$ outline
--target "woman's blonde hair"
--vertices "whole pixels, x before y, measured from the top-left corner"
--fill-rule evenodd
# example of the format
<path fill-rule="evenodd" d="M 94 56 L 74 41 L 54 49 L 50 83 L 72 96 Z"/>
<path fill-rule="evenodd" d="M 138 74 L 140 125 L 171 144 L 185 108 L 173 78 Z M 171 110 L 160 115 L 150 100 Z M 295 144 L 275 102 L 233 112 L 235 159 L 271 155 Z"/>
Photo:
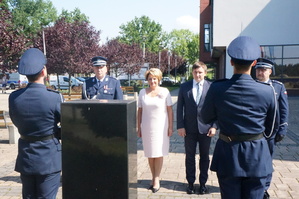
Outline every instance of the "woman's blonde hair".
<path fill-rule="evenodd" d="M 145 72 L 145 76 L 146 80 L 148 80 L 148 76 L 151 75 L 158 78 L 159 82 L 162 80 L 162 73 L 160 69 L 156 68 L 151 68 Z"/>

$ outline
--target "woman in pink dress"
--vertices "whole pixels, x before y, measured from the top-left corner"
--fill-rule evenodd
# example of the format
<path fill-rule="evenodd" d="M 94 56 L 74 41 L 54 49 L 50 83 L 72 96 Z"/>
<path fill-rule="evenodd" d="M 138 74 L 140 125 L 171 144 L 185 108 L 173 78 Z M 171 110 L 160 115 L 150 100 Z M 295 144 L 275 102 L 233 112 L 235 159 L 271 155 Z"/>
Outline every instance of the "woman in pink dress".
<path fill-rule="evenodd" d="M 173 132 L 173 118 L 172 103 L 170 94 L 167 88 L 160 87 L 160 82 L 162 78 L 162 73 L 159 69 L 155 68 L 151 68 L 145 73 L 145 77 L 149 84 L 149 87 L 141 90 L 139 94 L 138 103 L 138 115 L 137 119 L 138 129 L 137 133 L 138 137 L 142 137 L 143 146 L 145 157 L 147 157 L 152 175 L 152 180 L 149 189 L 151 189 L 154 194 L 160 189 L 160 175 L 163 163 L 163 156 L 168 155 L 169 149 L 169 138 Z"/>

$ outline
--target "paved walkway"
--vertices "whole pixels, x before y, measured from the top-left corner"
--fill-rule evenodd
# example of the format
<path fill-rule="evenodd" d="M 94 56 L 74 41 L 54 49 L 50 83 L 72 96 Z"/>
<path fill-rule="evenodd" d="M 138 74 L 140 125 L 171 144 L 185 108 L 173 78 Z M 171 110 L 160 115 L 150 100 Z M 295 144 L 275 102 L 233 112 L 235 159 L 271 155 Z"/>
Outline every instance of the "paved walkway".
<path fill-rule="evenodd" d="M 158 192 L 154 194 L 147 189 L 150 182 L 151 176 L 147 160 L 143 155 L 141 138 L 137 140 L 137 144 L 138 150 L 137 154 L 138 158 L 138 199 L 183 199 L 200 198 L 205 199 L 220 198 L 219 188 L 217 178 L 214 172 L 209 171 L 209 178 L 207 183 L 210 193 L 205 195 L 188 195 L 185 193 L 186 185 L 184 159 L 184 147 L 183 138 L 179 137 L 176 130 L 171 138 L 170 154 L 164 158 L 164 163 L 161 175 L 161 188 Z M 290 113 L 288 135 L 277 147 L 273 163 L 275 171 L 273 175 L 273 180 L 269 192 L 272 199 L 295 199 L 299 198 L 299 166 L 299 97 L 289 97 Z M 6 129 L 0 129 L 0 199 L 21 199 L 21 186 L 19 174 L 14 171 L 14 166 L 17 153 L 17 144 L 8 144 L 8 133 Z M 0 94 L 0 109 L 8 110 L 8 104 L 7 99 L 9 94 Z M 212 157 L 214 147 L 217 137 L 212 140 L 210 153 Z M 177 90 L 172 92 L 173 102 L 176 103 Z M 60 188 L 56 199 L 62 199 L 62 188 Z M 174 113 L 177 107 L 174 104 Z M 196 187 L 198 190 L 198 183 Z M 198 154 L 196 158 L 198 160 Z"/>

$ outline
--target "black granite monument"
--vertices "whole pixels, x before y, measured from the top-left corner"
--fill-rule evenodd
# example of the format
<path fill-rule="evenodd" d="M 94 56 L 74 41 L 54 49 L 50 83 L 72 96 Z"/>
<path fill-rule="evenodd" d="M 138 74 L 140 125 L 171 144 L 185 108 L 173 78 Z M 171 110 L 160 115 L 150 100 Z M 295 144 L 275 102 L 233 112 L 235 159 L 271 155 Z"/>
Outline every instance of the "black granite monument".
<path fill-rule="evenodd" d="M 136 101 L 112 100 L 78 100 L 74 101 L 66 102 L 61 105 L 62 120 L 61 118 L 62 142 L 62 185 L 63 199 L 132 199 L 137 198 L 137 167 L 136 124 Z"/>

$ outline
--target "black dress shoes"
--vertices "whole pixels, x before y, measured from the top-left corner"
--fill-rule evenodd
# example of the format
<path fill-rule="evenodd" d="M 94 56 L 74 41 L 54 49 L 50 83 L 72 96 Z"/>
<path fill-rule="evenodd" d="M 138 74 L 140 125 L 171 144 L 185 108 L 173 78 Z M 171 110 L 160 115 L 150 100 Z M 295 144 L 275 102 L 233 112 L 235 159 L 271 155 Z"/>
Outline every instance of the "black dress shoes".
<path fill-rule="evenodd" d="M 265 190 L 263 199 L 270 199 L 270 196 L 268 192 L 266 191 Z"/>
<path fill-rule="evenodd" d="M 189 194 L 194 194 L 195 193 L 194 189 L 194 185 L 193 184 L 189 184 L 186 191 L 188 195 Z"/>
<path fill-rule="evenodd" d="M 199 192 L 199 194 L 206 194 L 208 191 L 207 187 L 204 185 L 200 185 Z"/>
<path fill-rule="evenodd" d="M 153 185 L 150 185 L 148 188 L 148 190 L 152 190 L 153 189 Z"/>
<path fill-rule="evenodd" d="M 154 188 L 153 186 L 152 191 L 154 193 L 155 193 L 159 191 L 160 187 L 158 188 Z"/>

